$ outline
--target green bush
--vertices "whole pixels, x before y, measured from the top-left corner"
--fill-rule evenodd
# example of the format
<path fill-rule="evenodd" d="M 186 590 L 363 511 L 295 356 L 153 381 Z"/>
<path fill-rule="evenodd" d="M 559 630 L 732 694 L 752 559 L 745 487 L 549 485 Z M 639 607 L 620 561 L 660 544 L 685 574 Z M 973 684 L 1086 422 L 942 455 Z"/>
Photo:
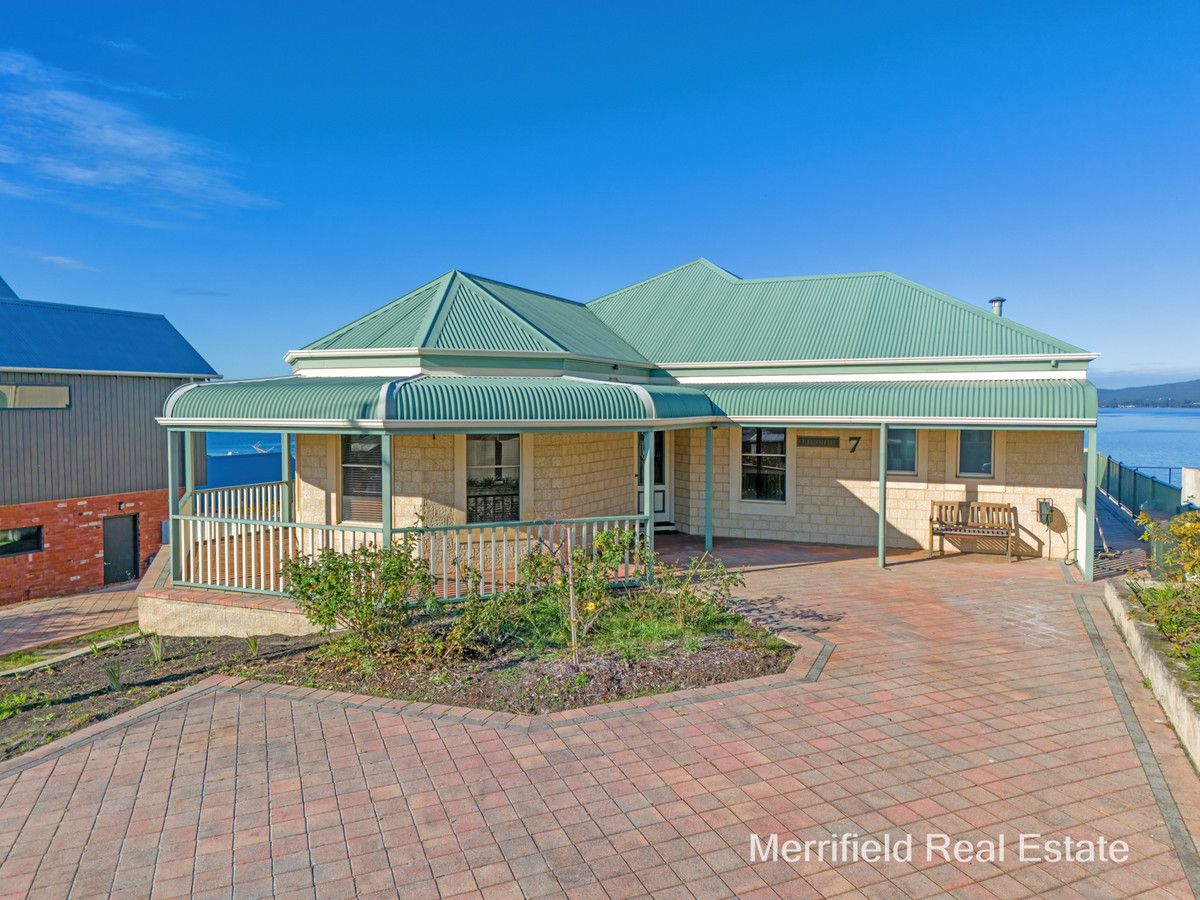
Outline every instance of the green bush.
<path fill-rule="evenodd" d="M 367 647 L 409 625 L 416 607 L 432 608 L 434 601 L 434 579 L 426 563 L 417 556 L 412 536 L 406 534 L 402 541 L 387 547 L 360 546 L 347 553 L 326 549 L 315 556 L 298 556 L 285 561 L 282 570 L 289 594 L 309 621 L 327 633 L 335 629 L 346 629 Z"/>
<path fill-rule="evenodd" d="M 614 530 L 598 534 L 592 548 L 559 548 L 557 553 L 544 549 L 528 553 L 518 564 L 519 585 L 485 598 L 479 595 L 477 577 L 473 575 L 468 595 L 439 645 L 445 656 L 481 653 L 515 640 L 534 652 L 590 647 L 638 655 L 663 642 L 703 636 L 744 627 L 744 621 L 728 609 L 733 588 L 743 583 L 740 571 L 730 571 L 720 560 L 707 554 L 693 559 L 682 567 L 667 566 L 651 553 L 635 532 Z M 618 583 L 630 574 L 623 568 L 628 558 L 635 572 L 652 571 L 654 580 L 640 587 L 624 588 Z M 570 600 L 574 588 L 574 616 Z"/>

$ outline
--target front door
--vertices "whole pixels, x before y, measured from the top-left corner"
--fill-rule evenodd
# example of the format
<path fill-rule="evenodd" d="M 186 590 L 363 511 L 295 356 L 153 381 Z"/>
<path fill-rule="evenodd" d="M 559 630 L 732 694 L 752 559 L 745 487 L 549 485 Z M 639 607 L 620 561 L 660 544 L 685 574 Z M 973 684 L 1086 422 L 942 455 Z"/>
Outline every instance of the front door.
<path fill-rule="evenodd" d="M 654 433 L 653 483 L 652 487 L 654 522 L 659 523 L 673 523 L 672 501 L 670 486 L 670 473 L 671 463 L 669 450 L 670 446 L 669 433 L 660 431 Z M 643 434 L 638 432 L 638 465 L 638 513 L 643 514 L 642 472 L 642 456 Z"/>
<path fill-rule="evenodd" d="M 137 527 L 138 515 L 111 516 L 103 519 L 104 584 L 127 582 L 135 579 L 139 576 Z"/>

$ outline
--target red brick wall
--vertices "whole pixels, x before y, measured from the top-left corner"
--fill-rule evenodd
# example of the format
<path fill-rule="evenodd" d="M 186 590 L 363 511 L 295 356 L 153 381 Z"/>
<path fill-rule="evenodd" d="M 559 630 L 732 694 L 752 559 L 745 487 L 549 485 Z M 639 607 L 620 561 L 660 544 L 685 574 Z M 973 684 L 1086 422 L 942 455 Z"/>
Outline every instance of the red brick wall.
<path fill-rule="evenodd" d="M 103 560 L 103 518 L 110 515 L 138 514 L 140 572 L 144 572 L 147 560 L 160 548 L 162 522 L 167 516 L 167 491 L 161 489 L 133 493 L 13 505 L 0 507 L 0 529 L 43 525 L 43 550 L 37 553 L 0 557 L 0 605 L 27 599 L 75 593 L 102 586 L 104 581 Z"/>

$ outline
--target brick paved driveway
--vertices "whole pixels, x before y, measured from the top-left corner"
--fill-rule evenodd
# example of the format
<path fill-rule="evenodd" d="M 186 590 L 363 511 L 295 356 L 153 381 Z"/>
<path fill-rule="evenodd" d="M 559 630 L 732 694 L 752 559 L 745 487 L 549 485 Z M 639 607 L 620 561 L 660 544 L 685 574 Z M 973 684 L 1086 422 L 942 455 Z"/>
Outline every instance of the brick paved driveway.
<path fill-rule="evenodd" d="M 573 721 L 460 715 L 451 710 L 231 682 L 210 682 L 0 767 L 0 893 L 61 895 L 330 896 L 681 896 L 925 896 L 953 890 L 960 896 L 1191 896 L 1183 865 L 1195 863 L 1190 836 L 1174 810 L 1200 810 L 1197 782 L 1111 627 L 1094 588 L 1068 584 L 1060 565 L 1034 561 L 1009 565 L 986 556 L 903 562 L 882 573 L 857 552 L 728 543 L 724 555 L 756 564 L 744 593 L 757 608 L 787 627 L 809 627 L 837 645 L 816 681 L 785 680 L 737 695 L 644 703 Z M 1025 832 L 1128 839 L 1134 857 L 1127 864 L 926 862 L 920 838 L 930 831 L 968 838 Z M 815 838 L 846 831 L 918 835 L 914 863 L 747 863 L 750 833 Z M 1123 713 L 1104 666 L 1120 671 L 1136 716 Z"/>

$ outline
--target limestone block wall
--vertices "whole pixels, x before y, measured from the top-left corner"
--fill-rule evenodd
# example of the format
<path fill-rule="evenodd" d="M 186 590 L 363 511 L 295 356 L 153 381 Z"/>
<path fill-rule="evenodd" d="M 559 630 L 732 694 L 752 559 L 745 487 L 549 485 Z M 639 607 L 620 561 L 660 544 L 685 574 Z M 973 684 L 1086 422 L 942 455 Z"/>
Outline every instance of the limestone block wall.
<path fill-rule="evenodd" d="M 463 441 L 462 435 L 397 435 L 393 437 L 393 523 L 396 528 L 421 524 L 434 526 L 454 524 L 465 520 L 465 501 L 456 504 L 456 460 L 461 458 L 465 467 L 465 450 L 455 446 Z"/>
<path fill-rule="evenodd" d="M 337 513 L 339 506 L 337 502 L 339 441 L 336 435 L 296 434 L 295 489 L 294 509 L 296 521 L 323 524 L 330 524 L 338 521 Z"/>
<path fill-rule="evenodd" d="M 889 475 L 887 545 L 899 548 L 925 547 L 928 542 L 928 517 L 931 500 L 976 500 L 1011 503 L 1016 506 L 1025 554 L 1062 558 L 1074 543 L 1074 500 L 1082 495 L 1084 464 L 1081 432 L 995 432 L 995 480 L 972 480 L 957 477 L 957 431 L 921 430 L 918 436 L 918 472 L 916 476 Z M 714 533 L 720 536 L 803 541 L 871 546 L 876 543 L 878 496 L 878 429 L 788 429 L 789 502 L 785 504 L 757 504 L 740 501 L 740 485 L 730 485 L 738 473 L 737 429 L 717 428 L 714 437 L 713 499 Z M 703 531 L 704 495 L 704 434 L 701 428 L 675 434 L 675 517 L 680 530 L 695 534 Z M 1056 510 L 1049 530 L 1036 520 L 1037 499 L 1050 498 Z M 838 437 L 838 447 L 798 447 L 797 436 Z M 976 549 L 970 543 L 956 540 L 958 549 Z M 947 552 L 957 548 L 948 541 Z"/>
<path fill-rule="evenodd" d="M 632 433 L 591 433 L 583 434 L 527 434 L 522 437 L 521 502 L 523 519 L 566 518 L 633 514 L 636 510 L 636 435 Z M 393 519 L 395 527 L 465 523 L 466 507 L 465 435 L 437 435 L 394 435 L 393 440 Z M 296 468 L 296 518 L 300 522 L 335 523 L 340 520 L 340 438 L 335 435 L 302 435 L 297 435 Z"/>
<path fill-rule="evenodd" d="M 523 470 L 522 518 L 531 519 L 629 515 L 636 513 L 637 493 L 636 433 L 551 434 L 528 434 L 522 441 Z"/>

